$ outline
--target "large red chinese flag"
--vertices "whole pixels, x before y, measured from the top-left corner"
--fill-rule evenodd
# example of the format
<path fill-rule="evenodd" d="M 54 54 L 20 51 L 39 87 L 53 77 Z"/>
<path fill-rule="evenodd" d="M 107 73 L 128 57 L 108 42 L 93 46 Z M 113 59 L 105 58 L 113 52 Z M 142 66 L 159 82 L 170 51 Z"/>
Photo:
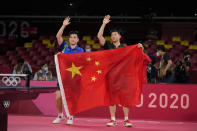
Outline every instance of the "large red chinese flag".
<path fill-rule="evenodd" d="M 135 45 L 123 47 L 116 49 L 107 50 L 94 52 L 78 53 L 62 53 L 55 56 L 55 58 L 57 73 L 64 106 L 67 116 L 69 116 L 92 108 L 100 106 L 107 106 L 111 105 L 120 104 L 127 107 L 136 105 L 141 103 L 140 102 L 142 86 L 143 58 L 142 49 Z"/>

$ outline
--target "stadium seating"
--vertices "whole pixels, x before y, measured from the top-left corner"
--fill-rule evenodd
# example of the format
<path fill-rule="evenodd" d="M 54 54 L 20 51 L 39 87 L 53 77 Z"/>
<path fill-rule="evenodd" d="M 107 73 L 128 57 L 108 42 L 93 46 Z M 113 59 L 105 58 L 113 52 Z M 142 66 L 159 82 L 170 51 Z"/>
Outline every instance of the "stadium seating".
<path fill-rule="evenodd" d="M 37 39 L 35 39 L 29 42 L 25 42 L 23 47 L 18 47 L 16 41 L 12 40 L 10 41 L 4 38 L 0 37 L 0 44 L 5 46 L 1 46 L 6 48 L 0 48 L 3 49 L 4 53 L 0 55 L 0 64 L 1 72 L 8 72 L 12 72 L 14 66 L 17 62 L 17 59 L 20 57 L 24 58 L 25 60 L 29 62 L 32 67 L 34 74 L 38 69 L 39 71 L 39 67 L 42 62 L 46 62 L 49 66 L 49 70 L 51 70 L 53 75 L 56 76 L 56 72 L 54 58 L 54 54 L 60 52 L 55 36 L 41 36 Z M 145 46 L 148 47 L 148 53 L 155 56 L 156 52 L 156 47 L 159 45 L 163 45 L 165 46 L 167 50 L 166 50 L 170 55 L 174 63 L 178 58 L 183 56 L 183 52 L 186 51 L 190 52 L 192 54 L 191 63 L 192 70 L 197 70 L 197 41 L 193 41 L 183 40 L 178 36 L 174 36 L 170 41 L 162 40 L 153 41 L 149 40 L 144 42 Z M 87 35 L 82 37 L 82 40 L 79 41 L 78 45 L 84 49 L 86 44 L 90 44 L 91 46 L 93 51 L 102 50 L 102 48 L 99 43 L 98 38 L 95 36 L 89 36 Z M 63 36 L 63 39 L 68 42 L 68 36 Z M 105 38 L 106 40 L 111 41 L 110 36 L 106 36 Z M 156 57 L 156 60 L 159 61 L 160 57 Z M 5 68 L 5 71 L 1 70 Z M 7 42 L 7 44 L 4 43 Z M 14 44 L 12 45 L 9 44 Z"/>

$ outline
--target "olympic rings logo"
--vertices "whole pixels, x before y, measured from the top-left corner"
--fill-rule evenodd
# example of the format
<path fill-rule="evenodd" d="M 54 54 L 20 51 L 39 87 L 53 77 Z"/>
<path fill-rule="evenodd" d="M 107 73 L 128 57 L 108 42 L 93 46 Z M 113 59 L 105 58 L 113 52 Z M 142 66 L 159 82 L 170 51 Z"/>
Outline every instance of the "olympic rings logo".
<path fill-rule="evenodd" d="M 2 81 L 6 86 L 16 86 L 21 82 L 21 78 L 19 77 L 4 77 L 3 76 Z"/>
<path fill-rule="evenodd" d="M 3 104 L 4 108 L 8 108 L 10 105 L 10 101 L 3 101 Z"/>

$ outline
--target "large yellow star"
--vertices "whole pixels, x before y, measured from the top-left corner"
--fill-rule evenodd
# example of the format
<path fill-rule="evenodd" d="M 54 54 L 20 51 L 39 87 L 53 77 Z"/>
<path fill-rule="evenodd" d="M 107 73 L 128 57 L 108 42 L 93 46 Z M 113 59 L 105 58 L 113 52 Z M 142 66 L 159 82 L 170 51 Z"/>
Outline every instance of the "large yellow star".
<path fill-rule="evenodd" d="M 65 69 L 67 70 L 71 72 L 72 72 L 72 77 L 73 79 L 76 74 L 77 74 L 81 76 L 81 72 L 79 71 L 82 67 L 83 66 L 77 67 L 73 64 L 75 63 L 72 63 L 72 67 Z"/>

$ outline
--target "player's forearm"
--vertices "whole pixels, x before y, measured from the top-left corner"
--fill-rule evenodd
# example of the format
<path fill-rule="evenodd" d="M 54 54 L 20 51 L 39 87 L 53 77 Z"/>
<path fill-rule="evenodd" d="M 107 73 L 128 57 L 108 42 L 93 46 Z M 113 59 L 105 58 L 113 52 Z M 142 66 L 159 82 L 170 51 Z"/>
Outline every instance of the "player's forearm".
<path fill-rule="evenodd" d="M 58 37 L 62 37 L 63 33 L 64 30 L 66 26 L 64 25 L 62 25 L 62 26 L 59 30 L 56 36 L 58 39 Z"/>
<path fill-rule="evenodd" d="M 105 43 L 105 38 L 103 37 L 104 29 L 106 25 L 106 24 L 103 23 L 99 30 L 98 34 L 97 35 L 98 38 L 101 45 L 103 46 Z"/>
<path fill-rule="evenodd" d="M 104 29 L 106 25 L 107 24 L 102 24 L 102 26 L 101 26 L 97 35 L 98 39 L 100 37 L 103 37 Z"/>
<path fill-rule="evenodd" d="M 59 45 L 61 45 L 61 44 L 63 40 L 62 36 L 63 34 L 63 32 L 66 26 L 64 25 L 62 25 L 62 26 L 59 30 L 56 36 L 57 40 Z"/>

